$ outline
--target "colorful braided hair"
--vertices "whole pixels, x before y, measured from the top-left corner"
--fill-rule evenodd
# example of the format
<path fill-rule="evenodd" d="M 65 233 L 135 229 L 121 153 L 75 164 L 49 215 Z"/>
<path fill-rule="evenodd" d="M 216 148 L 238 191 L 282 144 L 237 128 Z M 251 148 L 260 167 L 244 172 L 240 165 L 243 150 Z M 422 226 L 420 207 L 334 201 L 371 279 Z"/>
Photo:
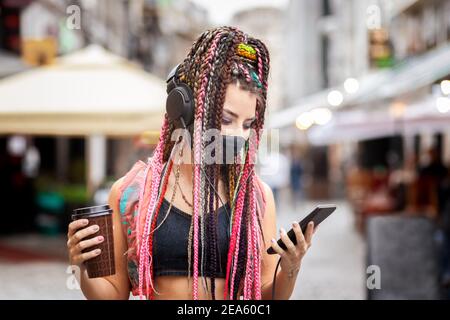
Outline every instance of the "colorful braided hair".
<path fill-rule="evenodd" d="M 179 80 L 185 82 L 192 88 L 195 102 L 195 110 L 193 136 L 194 168 L 193 173 L 194 188 L 193 195 L 193 212 L 188 245 L 189 269 L 189 281 L 193 262 L 193 299 L 198 300 L 199 263 L 202 263 L 201 271 L 203 275 L 205 266 L 210 272 L 215 270 L 220 257 L 217 244 L 217 226 L 218 196 L 205 180 L 205 174 L 217 190 L 220 176 L 224 179 L 227 190 L 227 199 L 231 205 L 230 236 L 224 294 L 225 299 L 237 299 L 240 291 L 245 299 L 261 299 L 261 253 L 263 249 L 261 223 L 262 211 L 257 213 L 254 162 L 264 122 L 269 72 L 269 53 L 263 42 L 249 36 L 236 28 L 224 26 L 208 30 L 201 34 L 180 66 Z M 166 114 L 163 123 L 160 138 L 150 162 L 150 168 L 145 172 L 146 178 L 140 196 L 137 227 L 139 267 L 139 294 L 141 298 L 145 295 L 147 299 L 153 299 L 154 292 L 152 259 L 153 239 L 157 216 L 167 187 L 168 177 L 173 166 L 171 158 L 175 143 L 170 139 L 175 127 Z M 226 89 L 229 83 L 236 83 L 242 88 L 257 94 L 256 119 L 252 124 L 254 135 L 247 140 L 242 162 L 223 165 L 206 165 L 203 161 L 205 142 L 203 132 L 209 129 L 220 129 Z M 210 265 L 204 266 L 204 253 L 199 251 L 199 241 L 210 258 Z M 215 299 L 215 274 L 211 272 L 211 298 Z M 147 179 L 149 169 L 152 170 L 151 179 Z"/>

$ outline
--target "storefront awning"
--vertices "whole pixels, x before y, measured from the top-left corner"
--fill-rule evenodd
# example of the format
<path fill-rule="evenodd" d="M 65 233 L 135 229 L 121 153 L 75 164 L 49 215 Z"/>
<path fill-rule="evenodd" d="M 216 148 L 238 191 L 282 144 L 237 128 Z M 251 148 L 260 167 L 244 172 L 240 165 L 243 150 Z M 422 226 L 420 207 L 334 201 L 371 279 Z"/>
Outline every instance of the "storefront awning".
<path fill-rule="evenodd" d="M 346 109 L 361 110 L 367 108 L 373 108 L 373 104 L 377 104 L 381 108 L 388 109 L 390 104 L 379 102 L 388 101 L 415 92 L 419 89 L 423 88 L 450 74 L 450 44 L 446 44 L 421 56 L 411 58 L 400 63 L 393 68 L 370 73 L 358 79 L 359 85 L 359 90 L 353 94 L 346 94 L 343 85 L 321 91 L 301 99 L 293 106 L 289 107 L 271 115 L 267 125 L 272 128 L 281 128 L 292 125 L 297 117 L 302 113 L 320 107 L 326 107 L 336 113 L 341 112 Z M 331 107 L 327 101 L 328 93 L 332 90 L 338 90 L 343 94 L 344 98 L 343 103 L 337 107 Z"/>
<path fill-rule="evenodd" d="M 308 141 L 314 145 L 326 145 L 348 141 L 357 141 L 380 138 L 398 135 L 409 136 L 426 132 L 430 133 L 447 132 L 450 128 L 450 113 L 441 114 L 436 107 L 436 98 L 430 95 L 419 101 L 408 106 L 408 112 L 400 117 L 393 117 L 387 109 L 369 110 L 344 110 L 337 113 L 332 121 L 325 125 L 321 126 L 315 126 L 307 131 Z"/>
<path fill-rule="evenodd" d="M 58 59 L 56 64 L 38 68 L 8 77 L 0 80 L 0 134 L 66 135 L 84 135 L 99 134 L 113 136 L 128 136 L 137 135 L 145 131 L 160 129 L 165 111 L 166 87 L 164 81 L 144 71 L 135 65 L 120 57 L 114 55 L 97 46 L 90 46 L 77 52 Z"/>

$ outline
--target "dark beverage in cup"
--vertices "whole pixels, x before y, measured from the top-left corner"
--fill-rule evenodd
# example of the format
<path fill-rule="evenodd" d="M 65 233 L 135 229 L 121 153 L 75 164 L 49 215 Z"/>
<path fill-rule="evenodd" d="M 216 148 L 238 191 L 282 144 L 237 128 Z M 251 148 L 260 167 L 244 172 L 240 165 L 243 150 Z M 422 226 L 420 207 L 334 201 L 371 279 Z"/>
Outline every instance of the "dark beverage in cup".
<path fill-rule="evenodd" d="M 94 278 L 107 276 L 115 274 L 114 246 L 113 231 L 112 210 L 108 204 L 104 205 L 75 209 L 72 216 L 72 220 L 84 219 L 88 219 L 89 222 L 87 226 L 98 225 L 100 230 L 94 234 L 83 239 L 83 241 L 100 236 L 104 236 L 104 241 L 94 246 L 84 249 L 82 253 L 98 249 L 101 249 L 101 254 L 84 262 L 88 273 L 89 278 Z"/>

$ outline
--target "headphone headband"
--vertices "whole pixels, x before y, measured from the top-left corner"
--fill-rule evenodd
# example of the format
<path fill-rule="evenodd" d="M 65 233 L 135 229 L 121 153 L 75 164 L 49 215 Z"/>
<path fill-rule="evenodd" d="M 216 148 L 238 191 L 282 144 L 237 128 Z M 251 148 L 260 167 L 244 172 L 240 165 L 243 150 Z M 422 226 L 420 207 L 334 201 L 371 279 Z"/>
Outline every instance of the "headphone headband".
<path fill-rule="evenodd" d="M 173 90 L 177 85 L 177 79 L 178 69 L 180 65 L 181 64 L 177 64 L 169 73 L 166 79 L 167 87 L 166 91 L 169 95 L 169 92 Z"/>

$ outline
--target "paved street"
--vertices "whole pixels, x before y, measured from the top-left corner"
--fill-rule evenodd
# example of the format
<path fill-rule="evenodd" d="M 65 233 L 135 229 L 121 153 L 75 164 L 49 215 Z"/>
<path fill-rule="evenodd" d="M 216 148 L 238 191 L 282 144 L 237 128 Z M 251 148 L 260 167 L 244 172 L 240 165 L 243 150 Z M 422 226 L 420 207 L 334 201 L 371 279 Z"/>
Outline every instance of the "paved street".
<path fill-rule="evenodd" d="M 297 282 L 295 290 L 291 299 L 365 299 L 364 242 L 356 233 L 353 228 L 353 217 L 346 203 L 340 201 L 336 212 L 321 225 L 315 236 L 313 245 L 304 260 Z M 37 235 L 29 235 L 20 237 L 11 237 L 0 239 L 0 299 L 85 299 L 80 291 L 67 289 L 74 286 L 70 278 L 70 274 L 66 273 L 67 268 L 64 237 L 44 237 Z M 289 230 L 291 221 L 305 216 L 314 206 L 316 202 L 304 202 L 297 212 L 291 208 L 280 206 L 278 214 L 278 227 L 282 226 Z M 13 251 L 9 248 L 20 248 L 24 251 Z M 29 254 L 33 249 L 40 254 Z"/>

